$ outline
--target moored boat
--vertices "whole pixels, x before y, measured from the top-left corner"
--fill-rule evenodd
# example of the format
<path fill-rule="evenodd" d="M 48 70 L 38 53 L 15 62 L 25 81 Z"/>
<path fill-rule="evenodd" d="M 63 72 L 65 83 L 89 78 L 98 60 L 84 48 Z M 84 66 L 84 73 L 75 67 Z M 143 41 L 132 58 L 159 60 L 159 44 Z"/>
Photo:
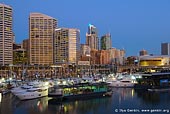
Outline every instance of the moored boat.
<path fill-rule="evenodd" d="M 140 79 L 138 79 L 138 83 L 135 85 L 135 89 L 145 89 L 149 91 L 166 91 L 170 90 L 170 72 L 162 72 L 164 71 L 160 72 L 148 73 L 142 74 L 142 78 Z"/>
<path fill-rule="evenodd" d="M 159 92 L 170 91 L 170 87 L 166 88 L 154 88 L 148 89 L 148 91 L 155 92 Z"/>
<path fill-rule="evenodd" d="M 16 94 L 17 97 L 21 100 L 25 100 L 38 98 L 46 96 L 48 96 L 48 87 L 43 87 L 39 88 L 34 88 L 28 89 L 25 93 L 25 91 L 21 93 Z"/>
<path fill-rule="evenodd" d="M 15 95 L 26 92 L 28 89 L 35 88 L 48 87 L 49 87 L 49 83 L 48 82 L 36 81 L 32 81 L 27 83 L 26 83 L 17 87 L 11 89 L 11 93 L 13 93 Z"/>
<path fill-rule="evenodd" d="M 82 83 L 70 86 L 66 86 L 59 88 L 56 89 L 58 90 L 49 91 L 49 96 L 53 97 L 54 98 L 61 98 L 62 100 L 63 101 L 68 100 L 85 99 L 100 97 L 112 96 L 112 92 L 107 83 L 101 82 L 103 83 Z"/>
<path fill-rule="evenodd" d="M 120 88 L 124 87 L 126 88 L 130 87 L 128 88 L 134 87 L 134 83 L 135 84 L 131 79 L 123 79 L 121 80 L 116 80 L 111 82 L 113 83 L 110 83 L 110 86 L 115 87 L 122 87 Z"/>

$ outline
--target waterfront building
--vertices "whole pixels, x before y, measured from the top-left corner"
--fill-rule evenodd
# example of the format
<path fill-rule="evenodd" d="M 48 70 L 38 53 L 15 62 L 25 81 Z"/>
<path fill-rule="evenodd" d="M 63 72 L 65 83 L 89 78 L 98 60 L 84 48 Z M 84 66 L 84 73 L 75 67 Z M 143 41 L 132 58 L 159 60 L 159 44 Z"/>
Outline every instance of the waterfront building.
<path fill-rule="evenodd" d="M 28 57 L 25 49 L 21 48 L 20 48 L 13 50 L 13 64 L 16 65 L 23 65 L 27 64 L 28 60 L 28 58 L 26 57 Z"/>
<path fill-rule="evenodd" d="M 22 44 L 22 48 L 26 50 L 26 53 L 25 51 L 27 58 L 27 64 L 29 64 L 29 51 L 30 47 L 29 43 L 29 39 L 24 39 L 26 40 L 23 40 Z"/>
<path fill-rule="evenodd" d="M 44 14 L 38 13 L 31 13 L 29 19 L 29 53 L 29 60 L 31 65 L 38 64 L 46 65 L 53 64 L 53 43 L 54 33 L 57 26 L 57 20 L 55 18 L 48 16 Z"/>
<path fill-rule="evenodd" d="M 125 51 L 123 50 L 118 49 L 114 48 L 109 48 L 111 49 L 103 50 L 94 50 L 94 49 L 90 51 L 90 56 L 84 55 L 81 56 L 81 61 L 90 61 L 90 63 L 91 65 L 100 64 L 100 65 L 105 64 L 112 64 L 123 65 L 124 63 L 125 55 Z"/>
<path fill-rule="evenodd" d="M 99 48 L 99 41 L 97 29 L 94 25 L 89 24 L 88 29 L 88 33 L 86 33 L 86 43 L 91 49 L 92 51 L 93 49 L 98 50 Z"/>
<path fill-rule="evenodd" d="M 86 65 L 88 65 L 86 63 L 89 63 L 90 66 L 90 57 L 91 55 L 90 54 L 91 50 L 89 46 L 86 44 L 81 44 L 80 51 L 80 61 L 82 61 L 82 63 L 80 62 L 79 61 L 78 65 L 84 65 L 82 64 Z M 83 63 L 85 62 L 85 64 Z"/>
<path fill-rule="evenodd" d="M 141 50 L 139 53 L 140 56 L 148 55 L 148 52 L 145 50 Z"/>
<path fill-rule="evenodd" d="M 125 63 L 125 50 L 123 49 L 120 49 L 116 50 L 120 53 L 120 57 L 119 55 L 118 59 L 120 65 L 124 65 Z"/>
<path fill-rule="evenodd" d="M 54 64 L 77 64 L 77 63 L 80 58 L 80 31 L 79 29 L 71 28 L 59 28 L 55 30 L 54 47 Z"/>
<path fill-rule="evenodd" d="M 90 47 L 86 44 L 81 44 L 80 51 L 80 55 L 82 56 L 86 55 L 84 56 L 89 55 L 90 55 L 90 51 L 91 51 Z"/>
<path fill-rule="evenodd" d="M 91 58 L 90 56 L 91 60 L 90 61 L 92 65 L 101 64 L 99 65 L 110 64 L 110 54 L 108 50 L 91 50 Z"/>
<path fill-rule="evenodd" d="M 0 4 L 0 65 L 8 65 L 13 63 L 13 36 L 14 36 L 12 28 L 13 24 L 12 23 L 13 19 L 12 14 L 13 16 L 13 12 L 12 7 L 9 6 L 4 4 Z"/>
<path fill-rule="evenodd" d="M 122 50 L 114 48 L 110 48 L 109 50 L 110 56 L 110 64 L 122 65 L 125 63 L 125 59 L 124 61 L 125 57 L 125 50 Z"/>
<path fill-rule="evenodd" d="M 13 43 L 13 64 L 16 65 L 24 65 L 28 63 L 28 55 L 26 54 L 28 54 L 26 50 L 26 49 L 23 48 L 23 44 L 21 44 Z"/>
<path fill-rule="evenodd" d="M 110 33 L 106 34 L 105 35 L 101 37 L 101 41 L 100 46 L 101 44 L 101 50 L 106 50 L 111 48 L 113 46 L 111 44 L 112 40 L 111 42 L 111 37 Z"/>
<path fill-rule="evenodd" d="M 170 55 L 170 43 L 161 43 L 161 55 Z"/>
<path fill-rule="evenodd" d="M 124 63 L 128 66 L 132 66 L 137 65 L 138 61 L 135 61 L 139 59 L 138 56 L 128 56 L 126 59 L 126 63 Z"/>
<path fill-rule="evenodd" d="M 139 65 L 142 66 L 160 66 L 169 65 L 170 60 L 170 56 L 162 56 L 164 55 L 160 56 L 151 56 L 147 55 L 149 56 L 139 56 Z"/>
<path fill-rule="evenodd" d="M 28 50 L 29 50 L 29 39 L 25 39 L 24 41 L 23 39 L 22 45 L 23 49 Z"/>
<path fill-rule="evenodd" d="M 98 54 L 99 52 L 99 50 L 93 50 L 95 49 L 91 50 L 89 58 L 90 58 L 89 61 L 90 59 L 90 64 L 93 65 L 100 64 L 100 59 Z"/>
<path fill-rule="evenodd" d="M 99 50 L 98 54 L 96 55 L 99 55 L 99 64 L 102 64 L 100 65 L 104 64 L 105 65 L 110 64 L 110 55 L 109 50 Z"/>

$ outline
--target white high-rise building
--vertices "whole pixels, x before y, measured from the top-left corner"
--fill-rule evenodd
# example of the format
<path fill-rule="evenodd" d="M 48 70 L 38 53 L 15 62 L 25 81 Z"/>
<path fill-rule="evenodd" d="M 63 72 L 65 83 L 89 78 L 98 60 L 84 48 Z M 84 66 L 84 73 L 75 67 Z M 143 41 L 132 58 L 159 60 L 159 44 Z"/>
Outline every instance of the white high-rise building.
<path fill-rule="evenodd" d="M 13 37 L 12 22 L 13 18 L 12 17 L 12 7 L 9 6 L 4 4 L 0 4 L 0 65 L 8 65 L 13 63 Z"/>
<path fill-rule="evenodd" d="M 54 63 L 57 64 L 64 64 L 62 63 L 67 64 L 77 64 L 78 61 L 80 57 L 80 30 L 72 28 L 59 28 L 55 30 L 54 47 Z"/>
<path fill-rule="evenodd" d="M 38 13 L 31 13 L 29 19 L 29 58 L 30 64 L 37 64 L 48 65 L 53 64 L 53 45 L 54 33 L 57 26 L 57 20 L 55 18 L 48 16 L 44 14 Z"/>

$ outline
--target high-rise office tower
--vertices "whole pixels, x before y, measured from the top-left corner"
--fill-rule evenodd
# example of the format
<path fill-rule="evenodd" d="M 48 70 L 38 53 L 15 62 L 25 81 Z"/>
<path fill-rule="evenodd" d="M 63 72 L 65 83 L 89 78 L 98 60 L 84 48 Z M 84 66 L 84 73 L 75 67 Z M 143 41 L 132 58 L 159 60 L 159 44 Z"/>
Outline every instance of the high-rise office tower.
<path fill-rule="evenodd" d="M 170 55 L 170 43 L 162 43 L 161 46 L 161 55 Z"/>
<path fill-rule="evenodd" d="M 64 64 L 62 63 L 67 64 L 77 64 L 78 61 L 80 57 L 80 30 L 71 28 L 58 28 L 58 30 L 57 28 L 55 32 L 54 45 L 54 63 L 57 64 Z"/>
<path fill-rule="evenodd" d="M 13 21 L 12 14 L 12 7 L 9 6 L 4 4 L 0 4 L 0 65 L 8 65 L 13 63 L 13 39 L 12 24 L 12 19 Z"/>
<path fill-rule="evenodd" d="M 101 50 L 106 50 L 112 48 L 111 43 L 111 37 L 110 33 L 106 34 L 105 35 L 101 37 L 101 44 L 100 42 L 101 46 Z"/>
<path fill-rule="evenodd" d="M 93 49 L 98 50 L 99 48 L 99 40 L 98 36 L 97 29 L 94 25 L 89 24 L 88 29 L 88 33 L 86 33 L 86 44 L 90 46 L 89 47 L 91 48 L 92 51 Z"/>
<path fill-rule="evenodd" d="M 29 52 L 30 58 L 29 57 L 30 64 L 39 64 L 46 65 L 53 64 L 53 43 L 54 33 L 57 26 L 57 21 L 56 19 L 46 15 L 39 13 L 31 13 L 29 19 L 29 48 L 30 48 Z"/>

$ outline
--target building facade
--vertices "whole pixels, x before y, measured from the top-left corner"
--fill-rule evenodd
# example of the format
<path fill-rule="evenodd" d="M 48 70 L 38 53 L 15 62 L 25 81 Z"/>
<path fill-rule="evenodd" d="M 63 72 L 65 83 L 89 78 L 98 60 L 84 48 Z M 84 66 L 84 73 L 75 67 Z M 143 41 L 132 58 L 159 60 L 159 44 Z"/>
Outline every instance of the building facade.
<path fill-rule="evenodd" d="M 72 28 L 59 28 L 55 30 L 54 47 L 54 64 L 77 64 L 80 57 L 80 30 Z"/>
<path fill-rule="evenodd" d="M 91 50 L 91 52 L 90 61 L 91 65 L 102 65 L 109 64 L 110 60 L 110 54 L 108 50 Z"/>
<path fill-rule="evenodd" d="M 169 65 L 170 61 L 170 56 L 140 56 L 139 59 L 139 65 L 142 66 L 160 66 Z"/>
<path fill-rule="evenodd" d="M 12 19 L 13 21 L 12 14 L 12 7 L 9 6 L 4 4 L 0 4 L 0 65 L 8 65 L 13 63 L 13 39 L 12 24 Z"/>
<path fill-rule="evenodd" d="M 80 54 L 81 56 L 86 55 L 90 55 L 90 51 L 91 51 L 90 47 L 86 44 L 81 44 L 80 50 Z"/>
<path fill-rule="evenodd" d="M 21 48 L 13 50 L 13 64 L 16 65 L 26 65 L 28 61 L 27 58 L 28 60 L 27 56 L 28 57 L 25 49 Z"/>
<path fill-rule="evenodd" d="M 23 39 L 22 45 L 23 49 L 28 50 L 29 50 L 29 39 L 25 39 L 24 41 Z"/>
<path fill-rule="evenodd" d="M 29 52 L 29 60 L 31 65 L 38 64 L 44 65 L 48 65 L 53 64 L 53 45 L 54 33 L 57 26 L 57 20 L 55 18 L 39 13 L 31 13 L 29 19 L 29 43 L 30 47 Z"/>
<path fill-rule="evenodd" d="M 110 64 L 110 55 L 109 50 L 99 50 L 97 55 L 99 55 L 99 64 L 103 65 L 107 65 Z"/>
<path fill-rule="evenodd" d="M 145 50 L 141 50 L 139 53 L 140 56 L 148 55 L 148 52 Z"/>
<path fill-rule="evenodd" d="M 170 55 L 170 43 L 162 43 L 161 46 L 161 55 Z"/>
<path fill-rule="evenodd" d="M 102 36 L 100 41 L 102 42 L 100 42 L 101 50 L 106 50 L 111 48 L 112 47 L 111 43 L 112 41 L 111 40 L 111 36 L 109 32 L 108 34 L 106 34 L 103 36 Z"/>
<path fill-rule="evenodd" d="M 110 64 L 123 65 L 125 61 L 124 58 L 125 60 L 125 50 L 122 50 L 114 48 L 110 48 L 109 50 L 110 56 Z"/>
<path fill-rule="evenodd" d="M 88 32 L 86 34 L 86 43 L 91 49 L 92 51 L 93 49 L 98 50 L 99 48 L 99 40 L 98 36 L 97 29 L 94 25 L 89 24 L 88 28 Z"/>

